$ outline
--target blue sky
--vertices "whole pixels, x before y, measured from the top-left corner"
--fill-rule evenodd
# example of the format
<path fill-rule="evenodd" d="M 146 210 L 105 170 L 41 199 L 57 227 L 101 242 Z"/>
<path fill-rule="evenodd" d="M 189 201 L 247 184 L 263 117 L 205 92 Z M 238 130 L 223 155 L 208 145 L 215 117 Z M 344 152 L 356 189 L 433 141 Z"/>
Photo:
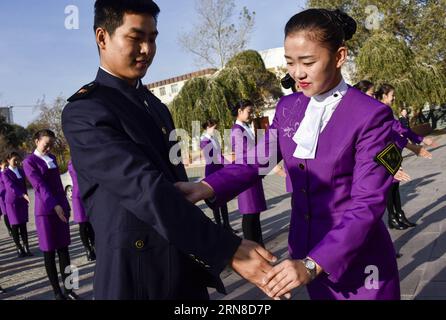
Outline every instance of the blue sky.
<path fill-rule="evenodd" d="M 67 98 L 84 84 L 94 80 L 99 62 L 93 31 L 93 0 L 14 0 L 16 1 L 0 1 L 0 106 L 14 106 L 14 121 L 19 124 L 25 126 L 39 114 L 32 108 L 20 106 L 31 106 L 44 96 L 46 101 L 50 104 L 59 94 Z M 193 0 L 159 0 L 157 2 L 161 9 L 158 26 L 160 34 L 157 41 L 158 47 L 157 55 L 143 82 L 148 83 L 194 71 L 200 68 L 194 62 L 194 57 L 182 50 L 177 41 L 180 31 L 190 30 L 196 17 Z M 295 13 L 302 10 L 305 5 L 305 0 L 236 0 L 238 11 L 244 6 L 256 12 L 256 24 L 248 48 L 259 50 L 283 46 L 283 28 L 288 19 Z M 73 5 L 79 9 L 79 30 L 69 30 L 65 29 L 65 7 Z"/>

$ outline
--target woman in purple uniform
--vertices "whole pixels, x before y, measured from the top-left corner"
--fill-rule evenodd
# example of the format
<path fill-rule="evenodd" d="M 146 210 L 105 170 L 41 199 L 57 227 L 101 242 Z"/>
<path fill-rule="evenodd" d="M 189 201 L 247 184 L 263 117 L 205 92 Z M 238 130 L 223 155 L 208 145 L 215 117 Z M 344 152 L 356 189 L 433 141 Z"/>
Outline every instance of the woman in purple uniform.
<path fill-rule="evenodd" d="M 18 257 L 33 256 L 29 249 L 27 225 L 29 216 L 28 212 L 29 202 L 29 198 L 27 194 L 27 189 L 25 179 L 25 174 L 21 166 L 21 157 L 17 152 L 13 151 L 7 154 L 6 159 L 8 163 L 8 166 L 3 173 L 2 177 L 5 189 L 5 207 L 12 230 L 12 235 L 17 248 Z M 21 237 L 23 245 L 19 242 Z"/>
<path fill-rule="evenodd" d="M 356 30 L 356 22 L 340 10 L 310 9 L 297 14 L 290 19 L 285 28 L 285 56 L 290 76 L 298 83 L 302 93 L 296 93 L 283 97 L 277 106 L 274 119 L 268 135 L 259 143 L 258 148 L 266 148 L 269 157 L 259 160 L 257 164 L 237 164 L 229 165 L 198 183 L 176 183 L 178 187 L 192 203 L 202 199 L 210 199 L 216 206 L 221 201 L 227 201 L 264 176 L 264 160 L 276 158 L 279 163 L 283 158 L 293 185 L 292 206 L 288 245 L 290 257 L 276 265 L 265 276 L 263 289 L 272 297 L 276 298 L 284 295 L 294 288 L 306 285 L 311 299 L 400 299 L 400 285 L 395 251 L 387 228 L 382 219 L 386 204 L 386 196 L 399 165 L 400 155 L 393 144 L 392 133 L 393 112 L 387 106 L 347 85 L 343 79 L 341 69 L 347 58 L 346 41 L 352 38 Z M 392 161 L 379 161 L 386 158 Z"/>
<path fill-rule="evenodd" d="M 68 247 L 71 243 L 69 226 L 68 222 L 70 214 L 70 208 L 61 182 L 60 173 L 56 159 L 50 152 L 56 138 L 54 133 L 49 130 L 40 130 L 34 136 L 36 147 L 35 151 L 26 158 L 24 162 L 24 171 L 35 192 L 35 221 L 40 250 L 43 252 L 46 271 L 55 295 L 56 300 L 77 300 L 78 296 L 67 285 L 66 279 L 70 274 L 70 259 Z M 64 286 L 64 294 L 61 290 L 56 265 L 56 251 L 58 255 L 60 271 Z"/>
<path fill-rule="evenodd" d="M 262 181 L 260 180 L 238 195 L 238 206 L 239 210 L 242 215 L 242 226 L 243 234 L 245 239 L 254 241 L 264 246 L 260 220 L 260 212 L 267 210 Z M 256 152 L 255 143 L 255 136 L 254 132 L 249 125 L 251 123 L 254 110 L 254 106 L 252 102 L 248 100 L 241 100 L 235 105 L 229 107 L 232 115 L 236 120 L 231 130 L 232 149 L 235 163 L 243 163 L 248 153 L 248 149 L 253 152 Z"/>
<path fill-rule="evenodd" d="M 70 159 L 68 166 L 68 170 L 70 175 L 72 179 L 73 186 L 72 193 L 72 201 L 74 221 L 79 224 L 79 230 L 80 238 L 83 244 L 86 251 L 88 261 L 92 261 L 96 260 L 95 247 L 95 236 L 94 231 L 91 224 L 88 219 L 85 209 L 81 200 L 77 176 L 77 174 Z"/>
<path fill-rule="evenodd" d="M 4 215 L 3 216 L 5 225 L 8 231 L 9 236 L 12 236 L 12 231 L 7 214 L 6 215 L 5 196 L 6 191 L 5 189 L 3 180 L 2 176 L 4 171 L 8 165 L 7 161 L 6 160 L 2 154 L 0 161 L 0 216 Z"/>
<path fill-rule="evenodd" d="M 215 131 L 218 125 L 217 121 L 213 119 L 209 119 L 203 123 L 202 128 L 205 132 L 200 139 L 200 148 L 202 151 L 204 159 L 206 163 L 205 170 L 205 177 L 223 168 L 225 163 L 224 157 L 222 153 L 221 146 L 218 140 L 214 135 Z M 233 231 L 230 225 L 229 218 L 227 203 L 225 203 L 220 206 L 212 209 L 214 217 L 215 222 L 219 225 L 221 225 L 223 219 L 223 227 L 232 231 Z"/>
<path fill-rule="evenodd" d="M 400 182 L 395 180 L 390 189 L 387 199 L 387 209 L 389 217 L 388 224 L 390 228 L 401 230 L 416 226 L 416 224 L 408 220 L 403 210 L 400 195 L 399 188 Z M 422 137 L 416 134 L 408 127 L 403 126 L 399 120 L 394 119 L 393 124 L 393 130 L 405 138 L 411 141 L 413 144 L 407 144 L 406 147 L 416 153 L 428 159 L 432 155 L 423 148 L 415 145 L 422 143 L 429 146 L 435 146 L 434 140 L 428 137 Z M 390 107 L 394 103 L 395 97 L 395 88 L 389 84 L 382 84 L 375 93 L 375 98 L 379 100 Z"/>

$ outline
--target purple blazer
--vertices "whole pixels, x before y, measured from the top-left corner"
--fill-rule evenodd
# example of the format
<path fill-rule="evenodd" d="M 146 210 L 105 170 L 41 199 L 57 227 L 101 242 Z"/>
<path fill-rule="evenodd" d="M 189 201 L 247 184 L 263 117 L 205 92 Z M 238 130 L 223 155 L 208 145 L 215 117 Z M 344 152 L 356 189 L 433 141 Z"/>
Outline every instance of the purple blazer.
<path fill-rule="evenodd" d="M 60 177 L 60 172 L 58 167 L 54 169 L 49 169 L 45 161 L 33 154 L 30 154 L 23 162 L 24 171 L 35 192 L 35 216 L 55 215 L 54 206 L 59 205 L 63 208 L 65 213 L 69 216 L 70 209 Z M 57 165 L 56 157 L 50 154 L 49 155 L 53 160 L 56 165 Z"/>
<path fill-rule="evenodd" d="M 206 164 L 205 169 L 205 177 L 219 170 L 224 167 L 225 159 L 222 154 L 221 148 L 217 148 L 213 146 L 211 139 L 205 138 L 200 141 L 200 148 L 203 152 L 205 157 Z"/>
<path fill-rule="evenodd" d="M 25 178 L 25 173 L 21 168 L 17 168 L 22 178 L 18 179 L 14 172 L 8 168 L 4 171 L 2 176 L 5 189 L 5 207 L 8 218 L 11 225 L 17 225 L 29 222 L 28 221 L 28 202 L 22 196 L 27 193 Z"/>
<path fill-rule="evenodd" d="M 81 200 L 79 188 L 78 184 L 77 175 L 71 161 L 71 159 L 68 164 L 68 170 L 70 175 L 72 179 L 73 186 L 72 191 L 72 201 L 74 221 L 78 223 L 88 222 L 88 218 L 86 213 L 85 208 Z"/>
<path fill-rule="evenodd" d="M 386 196 L 393 177 L 381 166 L 374 161 L 375 156 L 392 142 L 392 128 L 393 118 L 391 109 L 356 89 L 349 87 L 345 97 L 341 101 L 324 130 L 320 133 L 315 160 L 296 159 L 293 155 L 297 144 L 292 139 L 303 118 L 310 99 L 299 92 L 282 98 L 278 104 L 269 136 L 259 143 L 258 147 L 268 147 L 269 155 L 276 153 L 278 162 L 283 158 L 293 185 L 292 208 L 289 236 L 289 253 L 293 259 L 301 259 L 309 255 L 326 271 L 307 286 L 311 299 L 400 299 L 399 277 L 394 248 L 390 236 L 382 218 L 386 205 Z M 221 201 L 228 201 L 255 181 L 260 180 L 259 165 L 228 165 L 223 169 L 204 179 L 216 192 L 216 206 Z M 380 273 L 375 288 L 368 288 L 369 267 Z M 277 142 L 277 150 L 272 149 L 273 142 Z"/>
<path fill-rule="evenodd" d="M 0 217 L 3 213 L 6 215 L 5 199 L 5 195 L 6 191 L 2 176 L 3 176 L 3 172 L 0 172 L 0 212 Z"/>
<path fill-rule="evenodd" d="M 419 144 L 423 141 L 423 137 L 420 136 L 416 134 L 409 128 L 404 127 L 399 120 L 395 119 L 394 118 L 392 125 L 392 129 L 403 137 L 410 140 L 411 142 L 415 144 Z"/>
<path fill-rule="evenodd" d="M 259 213 L 267 209 L 264 193 L 263 185 L 261 180 L 257 180 L 247 189 L 242 192 L 238 195 L 238 207 L 241 214 L 248 214 Z M 235 154 L 236 159 L 245 159 L 249 154 L 249 152 L 253 152 L 254 156 L 256 155 L 255 141 L 249 138 L 245 133 L 246 129 L 238 124 L 234 124 L 231 130 L 232 149 Z"/>

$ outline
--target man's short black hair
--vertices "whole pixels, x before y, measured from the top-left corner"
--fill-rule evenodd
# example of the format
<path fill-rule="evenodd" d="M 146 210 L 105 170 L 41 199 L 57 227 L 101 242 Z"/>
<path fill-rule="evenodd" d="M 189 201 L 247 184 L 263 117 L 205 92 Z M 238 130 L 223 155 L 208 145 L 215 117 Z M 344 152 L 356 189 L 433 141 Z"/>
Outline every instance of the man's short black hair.
<path fill-rule="evenodd" d="M 160 9 L 154 1 L 150 0 L 96 0 L 95 6 L 94 29 L 95 33 L 98 27 L 104 28 L 110 35 L 113 35 L 116 29 L 120 27 L 123 23 L 124 13 L 148 14 L 153 16 L 156 21 L 159 13 L 160 13 Z"/>

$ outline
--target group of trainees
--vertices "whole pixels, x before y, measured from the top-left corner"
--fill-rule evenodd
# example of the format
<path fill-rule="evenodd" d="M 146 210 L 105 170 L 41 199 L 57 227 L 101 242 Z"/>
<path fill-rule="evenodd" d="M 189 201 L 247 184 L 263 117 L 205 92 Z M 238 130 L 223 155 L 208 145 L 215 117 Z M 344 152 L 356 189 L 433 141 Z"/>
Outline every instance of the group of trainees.
<path fill-rule="evenodd" d="M 256 283 L 270 298 L 279 298 L 287 295 L 294 288 L 306 285 L 311 299 L 400 299 L 400 284 L 395 250 L 388 229 L 382 220 L 387 204 L 387 197 L 399 165 L 394 162 L 378 162 L 379 156 L 389 155 L 389 159 L 401 158 L 398 148 L 405 147 L 403 132 L 399 132 L 391 108 L 386 104 L 346 84 L 340 71 L 348 56 L 347 42 L 356 32 L 356 21 L 340 10 L 309 9 L 292 16 L 285 28 L 285 57 L 290 78 L 297 83 L 301 91 L 282 97 L 277 106 L 274 119 L 267 135 L 257 143 L 257 148 L 269 151 L 264 158 L 254 162 L 229 164 L 196 183 L 180 182 L 175 185 L 192 204 L 205 199 L 213 208 L 221 205 L 258 183 L 265 175 L 264 169 L 270 159 L 283 160 L 292 189 L 291 217 L 288 240 L 289 257 L 266 270 L 262 282 Z M 379 270 L 379 277 L 371 290 L 367 284 L 368 268 L 372 265 Z M 421 139 L 428 145 L 434 145 L 429 139 Z"/>
<path fill-rule="evenodd" d="M 407 118 L 407 110 L 401 107 L 399 120 L 394 118 L 392 128 L 397 138 L 395 141 L 400 150 L 406 148 L 418 156 L 428 159 L 432 159 L 432 154 L 425 149 L 421 144 L 432 147 L 438 146 L 431 137 L 423 137 L 418 135 L 410 129 L 409 122 Z M 404 230 L 408 228 L 415 227 L 417 224 L 408 220 L 405 213 L 402 208 L 402 204 L 399 190 L 400 182 L 410 180 L 410 176 L 401 169 L 396 175 L 388 194 L 387 199 L 388 225 L 390 229 Z M 392 106 L 396 98 L 396 90 L 392 85 L 384 83 L 376 90 L 374 84 L 370 81 L 366 80 L 362 80 L 355 85 L 355 87 L 370 96 L 375 98 L 388 106 Z"/>
<path fill-rule="evenodd" d="M 3 215 L 7 218 L 11 228 L 11 234 L 17 249 L 18 258 L 22 258 L 33 255 L 30 250 L 28 240 L 28 234 L 26 225 L 29 219 L 28 214 L 30 199 L 27 193 L 26 178 L 34 190 L 34 204 L 35 224 L 39 248 L 43 254 L 45 269 L 56 300 L 79 300 L 78 296 L 72 289 L 70 283 L 67 279 L 73 270 L 70 261 L 69 246 L 71 242 L 69 223 L 71 209 L 62 184 L 59 167 L 55 156 L 50 153 L 56 139 L 55 133 L 50 130 L 41 130 L 34 134 L 34 140 L 36 147 L 33 153 L 29 154 L 23 161 L 19 153 L 15 151 L 9 152 L 2 163 L 2 169 L 0 183 L 0 205 Z M 68 167 L 73 183 L 73 189 L 72 202 L 74 214 L 74 221 L 79 224 L 80 238 L 85 248 L 88 261 L 95 261 L 94 240 L 94 233 L 83 206 L 80 197 L 76 173 L 70 161 Z M 56 252 L 59 260 L 59 271 L 63 285 L 63 291 L 60 286 L 56 262 Z M 23 245 L 19 242 L 21 237 Z"/>

